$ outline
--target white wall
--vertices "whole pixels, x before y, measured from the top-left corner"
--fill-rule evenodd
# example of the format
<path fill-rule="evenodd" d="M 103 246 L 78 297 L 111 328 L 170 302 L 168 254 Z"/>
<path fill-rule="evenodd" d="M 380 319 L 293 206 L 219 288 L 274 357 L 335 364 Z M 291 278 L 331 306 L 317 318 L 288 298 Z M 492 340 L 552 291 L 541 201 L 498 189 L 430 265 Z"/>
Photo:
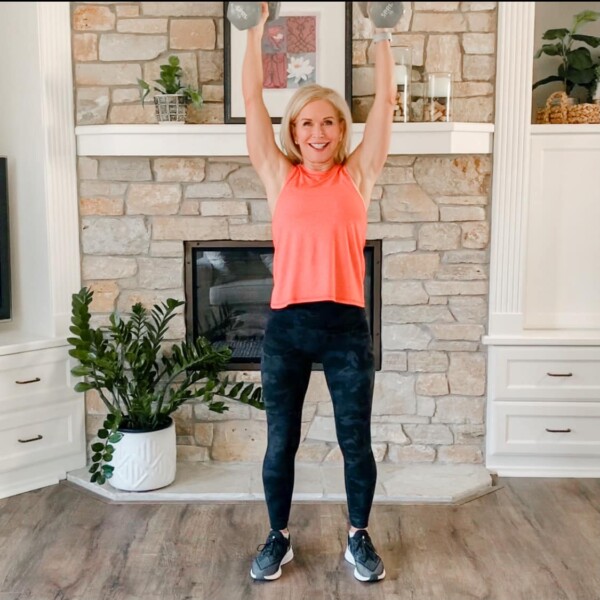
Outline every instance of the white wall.
<path fill-rule="evenodd" d="M 574 15 L 586 10 L 592 10 L 600 12 L 600 2 L 536 2 L 535 9 L 534 53 L 545 43 L 553 43 L 549 41 L 542 40 L 542 35 L 546 30 L 562 28 L 571 29 Z M 560 63 L 560 58 L 543 55 L 540 59 L 534 59 L 533 70 L 533 83 L 548 76 L 557 74 L 557 70 Z M 559 81 L 537 87 L 533 92 L 533 107 L 543 106 L 549 95 L 563 88 Z M 600 20 L 582 25 L 578 33 L 586 35 L 600 36 Z M 600 48 L 590 49 L 592 56 L 598 58 L 600 54 Z M 575 48 L 582 44 L 576 42 L 572 47 Z"/>
<path fill-rule="evenodd" d="M 44 137 L 41 104 L 41 80 L 39 59 L 37 2 L 16 3 L 0 3 L 0 56 L 5 57 L 0 63 L 0 79 L 4 91 L 0 111 L 0 155 L 7 155 L 9 168 L 8 174 L 10 207 L 12 278 L 12 321 L 0 323 L 0 342 L 14 332 L 28 332 L 34 336 L 46 337 L 52 335 L 52 324 L 45 203 L 46 189 L 43 157 Z"/>

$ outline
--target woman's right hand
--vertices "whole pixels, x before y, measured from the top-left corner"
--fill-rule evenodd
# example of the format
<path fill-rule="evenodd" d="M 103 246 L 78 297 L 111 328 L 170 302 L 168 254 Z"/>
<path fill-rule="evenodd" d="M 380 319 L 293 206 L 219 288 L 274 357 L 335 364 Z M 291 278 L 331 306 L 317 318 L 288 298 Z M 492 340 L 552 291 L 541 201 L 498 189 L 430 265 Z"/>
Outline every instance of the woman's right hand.
<path fill-rule="evenodd" d="M 268 4 L 267 2 L 262 2 L 261 5 L 261 18 L 259 22 L 255 27 L 259 27 L 263 29 L 269 15 L 269 11 Z"/>

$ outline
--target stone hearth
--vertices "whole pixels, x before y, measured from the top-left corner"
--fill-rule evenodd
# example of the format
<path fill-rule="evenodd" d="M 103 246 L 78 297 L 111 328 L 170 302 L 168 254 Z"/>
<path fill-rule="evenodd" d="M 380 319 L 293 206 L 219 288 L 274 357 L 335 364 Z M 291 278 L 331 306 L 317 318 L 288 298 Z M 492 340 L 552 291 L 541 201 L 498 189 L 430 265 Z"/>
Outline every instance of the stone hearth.
<path fill-rule="evenodd" d="M 175 482 L 166 488 L 147 492 L 126 492 L 117 490 L 108 484 L 101 486 L 90 483 L 87 468 L 68 473 L 67 480 L 73 484 L 108 500 L 116 502 L 169 502 L 222 501 L 264 501 L 260 463 L 179 463 Z M 422 504 L 431 503 L 460 504 L 496 489 L 491 475 L 482 465 L 443 465 L 437 464 L 401 466 L 387 463 L 378 464 L 378 480 L 373 503 L 392 504 Z M 343 469 L 339 466 L 298 463 L 296 467 L 294 502 L 345 502 Z"/>

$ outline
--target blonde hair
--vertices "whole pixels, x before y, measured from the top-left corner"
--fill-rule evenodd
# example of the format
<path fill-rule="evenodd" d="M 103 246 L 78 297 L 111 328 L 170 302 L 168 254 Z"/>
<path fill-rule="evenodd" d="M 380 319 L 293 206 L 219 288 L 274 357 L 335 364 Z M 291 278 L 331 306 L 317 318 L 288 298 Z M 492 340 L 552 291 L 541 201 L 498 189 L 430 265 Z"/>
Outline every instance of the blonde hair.
<path fill-rule="evenodd" d="M 303 162 L 302 154 L 294 140 L 293 128 L 297 117 L 307 104 L 317 100 L 327 100 L 336 111 L 342 127 L 342 137 L 334 158 L 335 164 L 344 164 L 350 152 L 352 121 L 350 110 L 346 101 L 337 91 L 317 84 L 312 84 L 301 87 L 294 93 L 287 106 L 281 121 L 280 138 L 282 149 L 290 161 L 295 165 Z"/>

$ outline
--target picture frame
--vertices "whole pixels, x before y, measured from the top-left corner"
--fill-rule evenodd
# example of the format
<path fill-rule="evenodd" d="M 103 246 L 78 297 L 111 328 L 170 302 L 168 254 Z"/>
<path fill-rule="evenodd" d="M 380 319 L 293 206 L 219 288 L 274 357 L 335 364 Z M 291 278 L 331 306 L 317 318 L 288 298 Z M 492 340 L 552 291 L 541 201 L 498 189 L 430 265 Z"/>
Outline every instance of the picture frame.
<path fill-rule="evenodd" d="M 352 2 L 327 3 L 323 2 L 282 2 L 278 18 L 266 23 L 263 41 L 263 73 L 268 87 L 263 87 L 263 97 L 273 123 L 280 123 L 286 106 L 296 89 L 305 83 L 317 83 L 334 89 L 343 96 L 351 108 L 352 96 Z M 226 18 L 228 2 L 224 2 L 224 79 L 225 123 L 245 123 L 245 114 L 242 93 L 242 65 L 246 44 L 247 31 L 238 31 Z"/>

